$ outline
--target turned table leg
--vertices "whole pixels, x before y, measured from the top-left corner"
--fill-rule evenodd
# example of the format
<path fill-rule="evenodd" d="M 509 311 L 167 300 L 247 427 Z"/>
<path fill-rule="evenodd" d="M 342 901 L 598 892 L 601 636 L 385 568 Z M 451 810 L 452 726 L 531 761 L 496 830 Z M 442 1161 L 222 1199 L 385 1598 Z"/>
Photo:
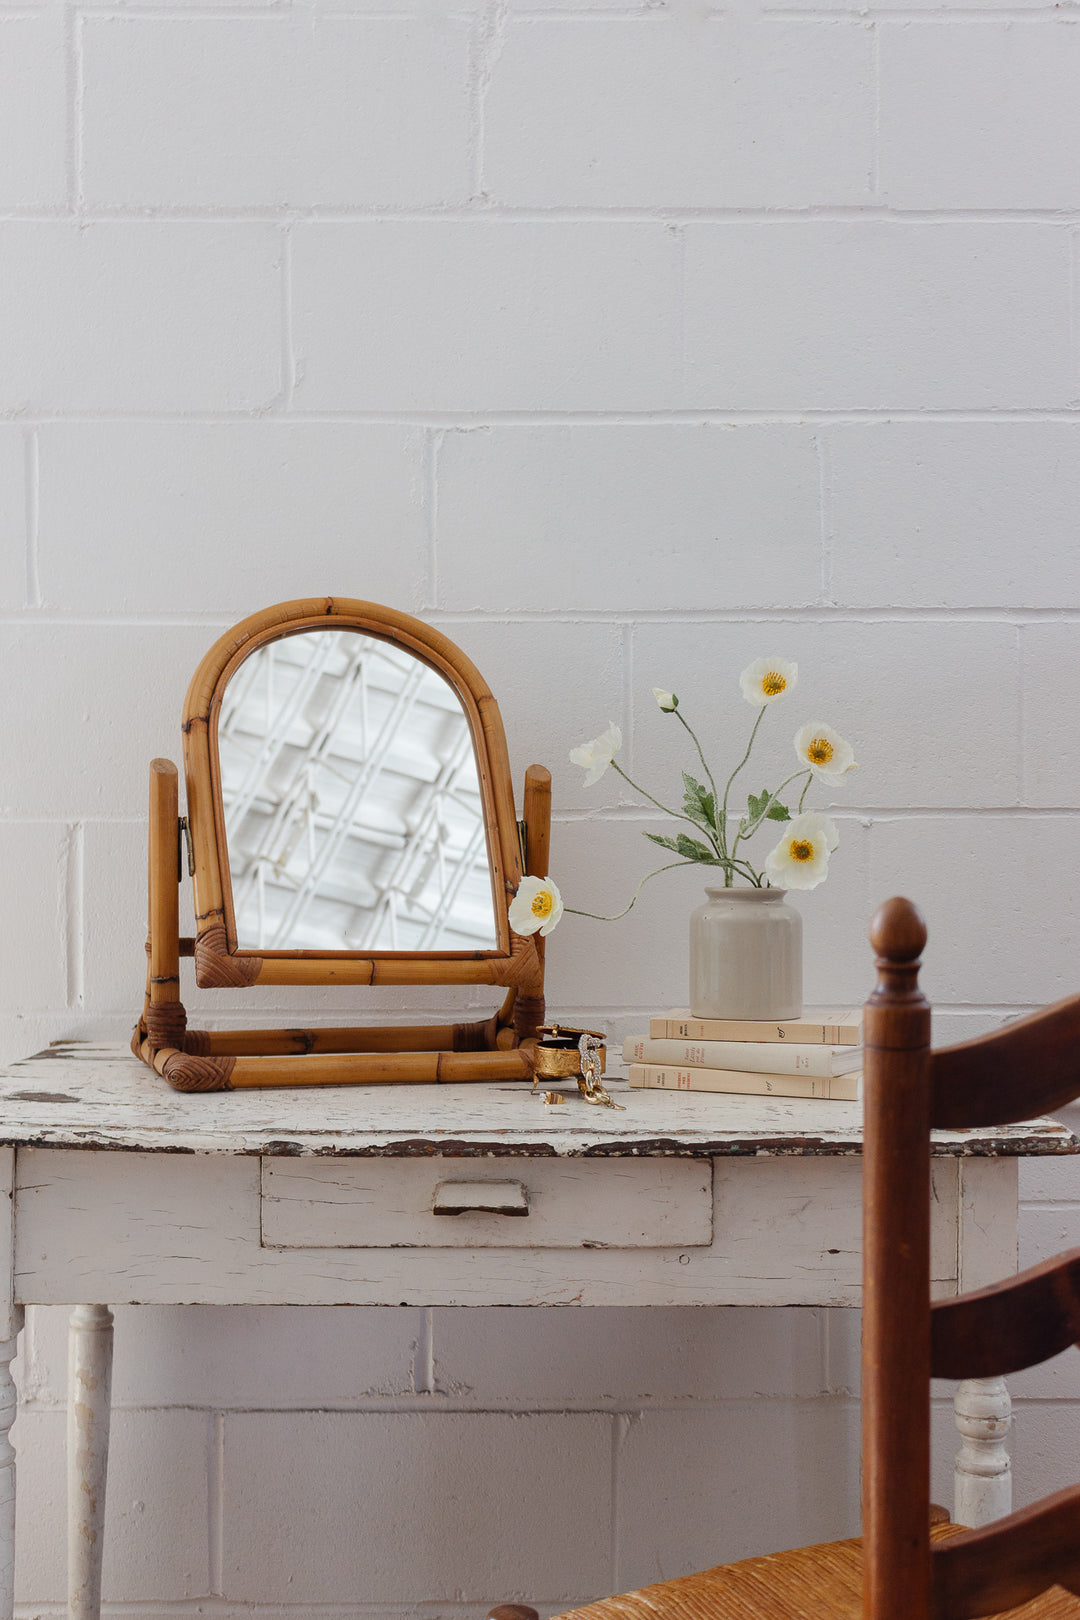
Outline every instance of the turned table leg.
<path fill-rule="evenodd" d="M 81 1305 L 74 1308 L 69 1322 L 68 1442 L 68 1620 L 98 1620 L 100 1605 L 110 1418 L 113 1317 L 108 1307 L 97 1305 Z"/>
<path fill-rule="evenodd" d="M 956 1456 L 954 1522 L 965 1526 L 977 1528 L 1009 1514 L 1012 1503 L 1011 1460 L 1005 1448 L 1011 1422 L 1011 1400 L 1004 1378 L 968 1379 L 960 1383 L 954 1401 L 955 1418 L 962 1442 Z"/>
<path fill-rule="evenodd" d="M 17 1413 L 18 1398 L 16 1386 L 11 1373 L 11 1363 L 16 1353 L 23 1312 L 19 1307 L 9 1306 L 3 1313 L 3 1324 L 9 1336 L 0 1343 L 0 1620 L 12 1620 L 14 1604 L 16 1481 L 15 1452 L 10 1439 L 10 1430 Z"/>

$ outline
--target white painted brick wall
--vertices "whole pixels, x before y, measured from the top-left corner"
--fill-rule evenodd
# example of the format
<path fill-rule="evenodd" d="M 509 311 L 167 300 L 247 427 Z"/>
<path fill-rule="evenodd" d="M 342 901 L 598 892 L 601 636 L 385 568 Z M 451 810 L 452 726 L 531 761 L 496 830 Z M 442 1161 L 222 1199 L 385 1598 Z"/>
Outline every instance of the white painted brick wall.
<path fill-rule="evenodd" d="M 755 653 L 786 652 L 804 664 L 799 712 L 831 718 L 856 740 L 862 770 L 836 810 L 843 841 L 827 888 L 805 898 L 808 1000 L 860 1000 L 869 986 L 865 923 L 876 900 L 901 888 L 923 903 L 932 927 L 926 974 L 940 1040 L 958 1039 L 1080 984 L 1077 880 L 1080 416 L 1075 317 L 1080 10 L 1039 0 L 739 0 L 67 0 L 0 0 L 0 713 L 1 1050 L 14 1057 L 60 1034 L 124 1036 L 141 999 L 145 775 L 152 754 L 179 756 L 178 707 L 198 656 L 228 622 L 273 600 L 322 591 L 384 600 L 438 623 L 474 657 L 501 699 L 517 781 L 533 757 L 555 769 L 555 870 L 569 898 L 614 910 L 649 863 L 641 832 L 663 824 L 612 776 L 586 792 L 566 750 L 612 718 L 625 729 L 628 765 L 660 784 L 684 761 L 648 690 L 673 685 L 715 749 L 729 754 L 745 733 L 735 674 Z M 637 1581 L 854 1528 L 857 1515 L 857 1320 L 842 1311 L 215 1311 L 119 1311 L 106 1605 L 124 1615 L 462 1620 L 517 1592 L 547 1610 Z M 699 881 L 684 872 L 659 881 L 618 927 L 567 919 L 548 952 L 553 1011 L 603 1020 L 618 1037 L 685 992 L 685 924 Z M 32 1312 L 21 1354 L 19 1603 L 24 1617 L 62 1611 L 64 1311 Z M 1080 1357 L 1017 1377 L 1017 1499 L 1069 1482 L 1080 1437 Z M 1067 1161 L 1023 1168 L 1023 1257 L 1080 1241 L 1080 1168 Z M 268 1024 L 309 1007 L 341 1019 L 357 992 L 254 993 L 244 1016 Z M 372 1010 L 488 1007 L 481 991 L 381 992 Z M 945 1387 L 934 1408 L 935 1492 L 948 1499 L 953 1435 Z M 243 995 L 193 995 L 202 1018 L 227 1021 Z"/>

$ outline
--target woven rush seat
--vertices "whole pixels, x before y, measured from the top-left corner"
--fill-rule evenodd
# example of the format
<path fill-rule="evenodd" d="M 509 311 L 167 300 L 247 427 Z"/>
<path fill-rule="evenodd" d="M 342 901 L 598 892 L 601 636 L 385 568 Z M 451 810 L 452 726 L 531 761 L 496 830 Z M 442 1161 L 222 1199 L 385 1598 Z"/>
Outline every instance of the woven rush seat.
<path fill-rule="evenodd" d="M 755 1557 L 618 1595 L 565 1612 L 555 1620 L 835 1620 L 862 1620 L 862 1541 L 856 1538 Z M 1017 1608 L 1002 1612 L 991 1620 L 1080 1620 L 1080 1599 L 1058 1586 Z M 958 1533 L 959 1527 L 949 1524 L 933 1527 L 930 1538 L 935 1541 Z"/>

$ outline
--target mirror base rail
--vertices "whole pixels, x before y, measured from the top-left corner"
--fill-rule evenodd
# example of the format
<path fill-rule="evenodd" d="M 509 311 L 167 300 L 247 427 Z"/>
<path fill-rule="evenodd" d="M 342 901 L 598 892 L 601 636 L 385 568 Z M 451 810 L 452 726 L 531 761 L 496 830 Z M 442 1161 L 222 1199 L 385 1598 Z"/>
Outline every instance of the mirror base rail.
<path fill-rule="evenodd" d="M 514 936 L 511 958 L 440 962 L 437 982 L 487 982 L 508 988 L 501 1008 L 486 1019 L 451 1024 L 203 1031 L 189 1029 L 180 991 L 180 958 L 195 958 L 197 983 L 207 983 L 198 967 L 212 930 L 211 960 L 223 958 L 230 972 L 209 981 L 216 986 L 248 985 L 254 982 L 297 982 L 283 976 L 291 970 L 302 982 L 431 983 L 432 975 L 418 959 L 287 961 L 226 953 L 225 928 L 203 929 L 194 941 L 179 934 L 179 886 L 183 875 L 177 855 L 178 777 L 174 763 L 159 758 L 151 763 L 149 819 L 149 922 L 144 1010 L 132 1035 L 131 1051 L 179 1091 L 202 1092 L 258 1087 L 344 1084 L 533 1081 L 536 1067 L 536 1033 L 544 1021 L 544 941 L 537 936 Z M 550 775 L 543 767 L 531 766 L 526 776 L 525 809 L 527 868 L 532 875 L 546 876 L 550 815 Z"/>
<path fill-rule="evenodd" d="M 265 1052 L 242 1055 L 197 1053 L 167 1047 L 155 1048 L 147 1038 L 140 1042 L 136 1053 L 178 1091 L 203 1092 L 261 1087 L 388 1083 L 448 1083 L 505 1080 L 532 1081 L 536 1069 L 535 1041 L 527 1041 L 512 1049 L 458 1052 L 445 1050 L 384 1052 Z M 253 1039 L 291 1032 L 249 1031 L 226 1033 L 224 1040 Z M 214 1032 L 202 1032 L 200 1041 L 214 1040 Z"/>

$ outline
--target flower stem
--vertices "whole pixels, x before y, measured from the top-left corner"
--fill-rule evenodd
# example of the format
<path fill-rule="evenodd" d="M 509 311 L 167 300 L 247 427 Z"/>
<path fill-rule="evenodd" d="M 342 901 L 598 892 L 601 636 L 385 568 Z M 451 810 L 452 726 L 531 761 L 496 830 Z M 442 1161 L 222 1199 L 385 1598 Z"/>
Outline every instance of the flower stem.
<path fill-rule="evenodd" d="M 674 711 L 693 741 L 713 795 L 714 816 L 717 812 L 719 799 L 715 782 L 705 757 L 699 740 L 695 732 L 685 719 L 680 709 Z"/>
<path fill-rule="evenodd" d="M 706 863 L 691 861 L 680 861 L 667 864 L 649 873 L 640 881 L 630 901 L 620 912 L 610 915 L 598 914 L 564 905 L 564 911 L 571 914 L 606 921 L 617 920 L 624 916 L 633 908 L 645 883 L 662 872 L 684 866 L 700 866 Z M 754 887 L 762 887 L 761 877 L 747 861 L 729 862 L 733 868 L 738 867 Z M 728 871 L 725 867 L 725 878 Z"/>
<path fill-rule="evenodd" d="M 727 813 L 730 790 L 735 778 L 748 761 L 756 735 L 765 711 L 766 706 L 762 705 L 755 720 L 744 755 L 729 777 L 725 787 L 722 808 L 718 818 L 718 826 L 722 831 L 723 853 L 727 855 Z M 725 886 L 731 886 L 729 874 L 725 872 Z M 732 852 L 739 841 L 737 837 L 732 847 Z"/>
<path fill-rule="evenodd" d="M 802 814 L 806 794 L 811 784 L 813 777 L 813 771 L 807 773 L 807 780 L 802 790 L 798 805 L 798 812 Z"/>
<path fill-rule="evenodd" d="M 604 921 L 617 920 L 627 914 L 633 907 L 645 883 L 655 876 L 664 871 L 673 869 L 677 867 L 702 864 L 690 861 L 680 861 L 667 864 L 649 873 L 641 880 L 628 904 L 620 912 L 610 916 L 593 913 L 575 908 L 564 906 L 564 910 L 569 913 Z"/>
<path fill-rule="evenodd" d="M 634 781 L 613 758 L 611 763 L 614 770 L 639 794 L 666 814 L 676 819 L 682 819 L 706 834 L 718 854 L 726 857 L 726 849 L 721 847 L 714 832 L 705 824 L 684 813 L 673 810 L 663 804 Z"/>
<path fill-rule="evenodd" d="M 733 853 L 740 839 L 749 838 L 767 817 L 769 807 L 778 800 L 780 794 L 787 785 L 798 778 L 803 772 L 795 772 L 781 783 L 777 789 L 770 794 L 765 806 L 760 815 L 742 831 L 737 833 L 732 848 Z M 807 772 L 808 779 L 803 788 L 799 806 L 800 812 L 802 808 L 802 801 L 809 786 L 813 772 Z"/>

